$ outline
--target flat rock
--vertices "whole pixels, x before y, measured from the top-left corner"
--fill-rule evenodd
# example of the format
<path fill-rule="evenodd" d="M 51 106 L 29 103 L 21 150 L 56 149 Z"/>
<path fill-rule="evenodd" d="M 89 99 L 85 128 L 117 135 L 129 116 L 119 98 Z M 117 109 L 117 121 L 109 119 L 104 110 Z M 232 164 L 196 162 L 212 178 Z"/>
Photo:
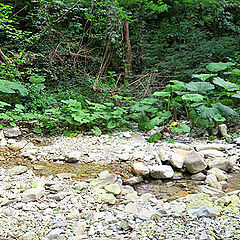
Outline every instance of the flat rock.
<path fill-rule="evenodd" d="M 214 208 L 204 207 L 202 208 L 196 212 L 195 211 L 195 215 L 197 215 L 197 217 L 215 217 L 219 215 L 218 210 Z"/>
<path fill-rule="evenodd" d="M 117 180 L 117 175 L 113 173 L 109 173 L 105 176 L 107 177 L 102 178 L 98 178 L 93 180 L 93 181 L 90 182 L 90 186 L 94 187 L 94 188 L 98 187 L 96 188 L 101 188 L 107 186 L 107 185 L 115 183 Z"/>
<path fill-rule="evenodd" d="M 196 151 L 208 150 L 210 149 L 221 150 L 225 150 L 228 146 L 226 144 L 216 143 L 213 143 L 209 144 L 200 144 L 196 146 L 195 147 Z"/>
<path fill-rule="evenodd" d="M 11 175 L 19 175 L 24 173 L 28 171 L 28 168 L 25 166 L 16 166 L 12 168 L 7 171 L 8 174 Z"/>
<path fill-rule="evenodd" d="M 41 187 L 37 188 L 32 188 L 28 189 L 24 192 L 23 196 L 29 198 L 33 200 L 37 200 L 38 199 L 42 196 L 43 196 L 45 192 L 45 188 L 44 187 Z"/>
<path fill-rule="evenodd" d="M 4 128 L 3 131 L 4 132 L 4 136 L 8 138 L 12 138 L 20 136 L 22 134 L 19 128 L 20 127 L 15 127 L 13 128 Z"/>
<path fill-rule="evenodd" d="M 214 168 L 218 168 L 222 170 L 227 172 L 231 172 L 233 171 L 234 163 L 226 158 L 217 158 L 213 160 L 208 163 L 210 169 Z"/>
<path fill-rule="evenodd" d="M 17 151 L 22 149 L 26 146 L 28 142 L 25 140 L 21 140 L 23 141 L 18 141 L 17 143 L 17 141 L 10 144 L 8 144 L 8 148 L 12 150 Z"/>
<path fill-rule="evenodd" d="M 213 157 L 211 158 L 218 157 L 223 157 L 224 155 L 225 154 L 221 151 L 214 149 L 204 149 L 206 150 L 202 150 L 198 152 L 200 154 L 204 156 L 205 157 Z"/>
<path fill-rule="evenodd" d="M 165 165 L 156 165 L 152 166 L 149 166 L 150 173 L 151 177 L 152 177 L 156 179 L 168 178 L 172 178 L 174 174 L 174 172 L 171 166 Z"/>
<path fill-rule="evenodd" d="M 222 191 L 212 187 L 203 185 L 200 185 L 197 190 L 199 191 L 197 192 L 209 194 L 210 196 L 221 197 L 225 195 L 226 194 Z"/>
<path fill-rule="evenodd" d="M 133 186 L 142 182 L 143 182 L 143 178 L 139 176 L 140 177 L 132 177 L 126 180 L 124 183 L 127 185 Z"/>
<path fill-rule="evenodd" d="M 207 164 L 202 156 L 197 153 L 196 151 L 193 151 L 189 153 L 185 156 L 184 163 L 187 169 L 190 173 L 196 173 L 200 172 L 205 169 L 206 169 L 207 165 Z"/>
<path fill-rule="evenodd" d="M 180 143 L 175 143 L 173 144 L 174 148 L 183 150 L 187 151 L 191 151 L 195 149 L 191 146 L 186 144 Z"/>

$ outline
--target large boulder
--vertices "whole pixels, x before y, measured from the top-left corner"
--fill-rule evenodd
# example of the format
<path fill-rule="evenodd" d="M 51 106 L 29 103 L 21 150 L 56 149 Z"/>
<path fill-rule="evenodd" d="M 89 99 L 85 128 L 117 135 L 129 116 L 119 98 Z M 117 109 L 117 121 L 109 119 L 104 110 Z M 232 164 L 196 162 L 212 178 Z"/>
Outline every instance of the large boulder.
<path fill-rule="evenodd" d="M 159 179 L 172 178 L 174 174 L 174 172 L 171 166 L 165 165 L 156 165 L 152 166 L 149 166 L 150 173 L 151 177 L 156 178 L 154 179 Z"/>
<path fill-rule="evenodd" d="M 187 154 L 184 160 L 184 163 L 186 167 L 189 172 L 194 174 L 195 173 L 201 172 L 202 170 L 206 169 L 207 165 L 207 164 L 202 156 L 195 151 L 192 151 L 188 154 Z"/>

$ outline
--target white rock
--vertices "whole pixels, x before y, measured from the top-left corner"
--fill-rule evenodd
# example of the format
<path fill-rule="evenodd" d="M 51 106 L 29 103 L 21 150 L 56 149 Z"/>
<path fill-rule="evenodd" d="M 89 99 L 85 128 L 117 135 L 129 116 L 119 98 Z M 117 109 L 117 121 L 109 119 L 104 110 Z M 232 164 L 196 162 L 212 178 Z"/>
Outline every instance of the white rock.
<path fill-rule="evenodd" d="M 204 149 L 206 150 L 202 150 L 197 153 L 201 154 L 206 157 L 223 157 L 224 155 L 225 154 L 221 151 L 214 149 Z"/>
<path fill-rule="evenodd" d="M 149 168 L 142 163 L 141 162 L 137 162 L 133 164 L 132 167 L 132 172 L 137 176 L 144 176 L 142 177 L 148 176 L 149 172 Z"/>
<path fill-rule="evenodd" d="M 174 172 L 171 166 L 165 165 L 156 165 L 152 166 L 149 166 L 150 173 L 151 177 L 155 178 L 156 179 L 168 178 L 172 178 L 174 174 Z"/>
<path fill-rule="evenodd" d="M 211 187 L 215 188 L 219 190 L 222 190 L 221 184 L 219 184 L 215 175 L 214 174 L 210 174 L 206 176 L 206 178 L 205 183 L 209 185 Z"/>
<path fill-rule="evenodd" d="M 12 168 L 7 171 L 8 174 L 12 176 L 13 175 L 19 175 L 24 173 L 28 171 L 28 168 L 25 166 L 16 166 Z"/>
<path fill-rule="evenodd" d="M 65 161 L 69 163 L 74 163 L 80 161 L 82 154 L 80 151 L 72 151 L 65 154 Z"/>
<path fill-rule="evenodd" d="M 184 159 L 189 152 L 184 150 L 179 149 L 175 149 L 174 151 L 173 149 L 172 155 L 170 160 L 170 164 L 171 163 L 173 167 L 180 169 L 182 168 L 184 163 Z"/>
<path fill-rule="evenodd" d="M 4 135 L 5 137 L 12 138 L 17 137 L 21 135 L 21 131 L 20 131 L 19 127 L 15 127 L 13 128 L 5 128 L 3 129 Z"/>
<path fill-rule="evenodd" d="M 119 185 L 117 184 L 110 184 L 106 186 L 105 185 L 105 189 L 106 191 L 115 195 L 117 195 L 121 193 L 121 189 Z"/>
<path fill-rule="evenodd" d="M 218 126 L 218 128 L 219 132 L 222 137 L 228 136 L 227 129 L 227 128 L 226 124 L 222 124 Z"/>
<path fill-rule="evenodd" d="M 211 169 L 207 172 L 208 176 L 210 174 L 214 174 L 216 177 L 218 181 L 223 181 L 227 180 L 228 176 L 227 178 L 226 172 L 225 172 L 222 170 L 217 168 L 213 168 Z"/>
<path fill-rule="evenodd" d="M 208 163 L 210 169 L 214 168 L 218 168 L 224 171 L 228 172 L 232 172 L 234 166 L 234 162 L 233 162 L 226 158 L 217 158 L 213 160 Z"/>

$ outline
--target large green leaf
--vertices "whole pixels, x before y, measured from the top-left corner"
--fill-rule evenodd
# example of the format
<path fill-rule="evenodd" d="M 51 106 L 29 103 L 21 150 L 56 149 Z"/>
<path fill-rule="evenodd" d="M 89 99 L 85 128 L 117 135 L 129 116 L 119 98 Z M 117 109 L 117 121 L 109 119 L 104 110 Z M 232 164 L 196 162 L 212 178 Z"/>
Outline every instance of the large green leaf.
<path fill-rule="evenodd" d="M 19 91 L 20 95 L 25 96 L 28 94 L 28 90 L 25 87 L 18 83 L 5 80 L 0 80 L 0 91 L 4 93 L 16 93 L 16 90 Z"/>
<path fill-rule="evenodd" d="M 198 94 L 186 94 L 182 96 L 182 100 L 190 102 L 190 101 L 193 102 L 201 102 L 205 99 L 204 98 L 202 95 Z"/>
<path fill-rule="evenodd" d="M 200 93 L 205 92 L 211 90 L 215 88 L 213 84 L 206 82 L 191 82 L 187 84 L 186 85 L 187 90 L 188 90 L 192 92 Z"/>
<path fill-rule="evenodd" d="M 230 62 L 225 63 L 221 62 L 217 62 L 219 63 L 210 63 L 206 66 L 207 70 L 208 70 L 212 72 L 217 72 L 225 70 L 230 67 L 235 65 L 234 63 Z"/>
<path fill-rule="evenodd" d="M 217 74 L 194 74 L 193 73 L 192 78 L 197 78 L 203 81 L 205 81 L 211 77 L 217 76 Z"/>
<path fill-rule="evenodd" d="M 213 83 L 224 88 L 224 89 L 228 91 L 232 91 L 239 90 L 239 86 L 237 84 L 229 82 L 230 81 L 225 81 L 225 80 L 219 77 L 215 77 L 213 80 Z"/>
<path fill-rule="evenodd" d="M 166 98 L 164 97 L 169 97 L 170 95 L 170 93 L 168 92 L 162 91 L 160 92 L 155 92 L 154 91 L 153 96 L 161 97 Z"/>
<path fill-rule="evenodd" d="M 237 118 L 238 114 L 238 113 L 231 108 L 218 102 L 219 103 L 215 103 L 214 105 L 214 109 L 215 107 L 218 111 L 219 112 L 224 116 L 226 117 L 231 116 L 236 116 Z"/>
<path fill-rule="evenodd" d="M 232 95 L 232 97 L 236 98 L 240 98 L 240 92 L 236 92 L 238 93 Z"/>

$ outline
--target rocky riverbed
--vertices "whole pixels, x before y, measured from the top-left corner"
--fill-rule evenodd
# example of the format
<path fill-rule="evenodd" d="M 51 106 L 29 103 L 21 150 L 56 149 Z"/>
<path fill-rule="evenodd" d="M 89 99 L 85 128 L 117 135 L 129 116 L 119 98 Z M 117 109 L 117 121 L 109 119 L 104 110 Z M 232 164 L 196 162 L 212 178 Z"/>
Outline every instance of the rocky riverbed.
<path fill-rule="evenodd" d="M 0 239 L 94 239 L 224 239 L 240 239 L 240 180 L 239 175 L 240 139 L 234 139 L 229 143 L 225 141 L 204 142 L 195 140 L 190 142 L 185 141 L 150 143 L 146 142 L 145 136 L 139 133 L 127 132 L 97 137 L 88 135 L 80 135 L 74 138 L 60 136 L 51 138 L 23 137 L 19 128 L 6 129 L 0 133 L 1 145 L 0 192 Z M 88 170 L 84 173 L 77 170 L 88 165 Z M 59 171 L 47 171 L 50 165 L 50 169 L 56 167 Z M 166 193 L 168 189 L 172 189 L 171 194 Z M 164 189 L 163 194 L 158 194 Z"/>

